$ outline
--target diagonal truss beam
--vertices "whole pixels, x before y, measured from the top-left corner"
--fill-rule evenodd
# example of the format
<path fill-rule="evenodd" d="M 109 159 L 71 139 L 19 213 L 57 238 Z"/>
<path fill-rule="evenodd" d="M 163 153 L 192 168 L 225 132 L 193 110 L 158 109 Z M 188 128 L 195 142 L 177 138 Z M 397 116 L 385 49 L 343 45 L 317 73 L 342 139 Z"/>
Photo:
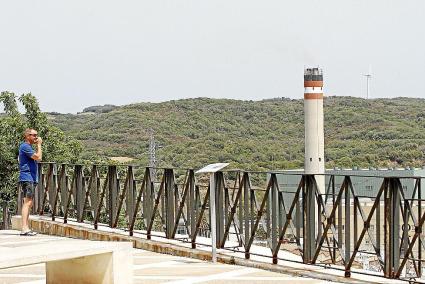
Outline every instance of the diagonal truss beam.
<path fill-rule="evenodd" d="M 286 210 L 284 205 L 284 212 L 286 215 L 286 221 L 279 235 L 279 238 L 276 246 L 273 252 L 273 257 L 276 258 L 280 249 L 280 247 L 283 241 L 286 231 L 288 227 L 292 221 L 292 215 L 296 205 L 299 201 L 299 198 L 301 190 L 304 186 L 304 178 L 302 177 L 299 184 L 295 194 L 294 199 L 291 204 L 289 211 L 288 213 Z M 301 246 L 297 244 L 300 251 L 302 252 Z"/>
<path fill-rule="evenodd" d="M 356 255 L 359 250 L 362 241 L 367 231 L 370 238 L 375 251 L 378 258 L 380 262 L 381 267 L 383 267 L 384 260 L 382 258 L 380 254 L 379 248 L 376 247 L 375 242 L 372 235 L 369 231 L 371 221 L 377 207 L 380 206 L 380 200 L 381 196 L 385 189 L 388 185 L 388 180 L 384 179 L 383 183 L 382 183 L 377 195 L 375 201 L 367 218 L 361 206 L 358 206 L 360 214 L 364 224 L 362 231 L 358 240 L 354 247 L 354 250 L 350 258 L 350 259 L 346 265 L 346 271 L 350 270 L 353 263 Z M 350 179 L 349 186 L 352 192 L 353 196 L 356 200 L 357 204 L 360 204 L 359 199 L 354 189 Z"/>
<path fill-rule="evenodd" d="M 347 177 L 345 177 L 338 194 L 335 202 L 333 205 L 330 215 L 327 214 L 326 205 L 327 204 L 323 204 L 323 200 L 321 196 L 319 195 L 320 196 L 319 201 L 321 203 L 323 210 L 322 208 L 322 213 L 325 217 L 326 221 L 326 225 L 324 229 L 321 237 L 318 243 L 318 245 L 314 255 L 312 259 L 312 263 L 315 263 L 319 255 L 321 248 L 329 230 L 330 228 L 333 232 L 334 236 L 336 235 L 336 230 L 334 227 L 333 221 L 335 217 L 336 210 L 342 198 L 342 196 L 345 190 L 347 190 L 348 184 Z M 345 265 L 346 259 L 344 258 L 344 254 L 339 247 L 338 245 L 337 248 L 340 253 L 342 259 Z"/>
<path fill-rule="evenodd" d="M 232 205 L 229 199 L 229 201 L 231 209 L 230 208 L 230 213 L 226 221 L 226 224 L 224 232 L 223 239 L 221 240 L 220 247 L 223 248 L 225 244 L 225 242 L 229 233 L 232 222 L 236 223 L 234 219 L 234 218 L 239 200 L 242 194 L 242 190 L 243 186 L 247 173 L 244 173 L 241 181 L 239 184 L 235 198 Z"/>

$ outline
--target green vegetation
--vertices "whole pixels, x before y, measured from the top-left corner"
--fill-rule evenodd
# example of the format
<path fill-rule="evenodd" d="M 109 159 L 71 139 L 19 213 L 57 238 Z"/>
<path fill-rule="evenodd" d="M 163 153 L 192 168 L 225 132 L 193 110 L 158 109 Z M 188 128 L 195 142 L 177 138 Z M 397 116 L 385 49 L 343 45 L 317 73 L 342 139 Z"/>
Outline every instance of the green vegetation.
<path fill-rule="evenodd" d="M 76 140 L 67 136 L 58 128 L 53 126 L 48 122 L 46 114 L 41 112 L 36 98 L 30 94 L 24 94 L 19 97 L 19 101 L 23 106 L 25 110 L 25 115 L 21 114 L 18 110 L 17 98 L 14 93 L 6 92 L 0 93 L 0 104 L 3 105 L 5 113 L 0 116 L 0 206 L 4 206 L 14 210 L 16 203 L 18 176 L 18 160 L 17 162 L 19 144 L 23 141 L 23 133 L 26 128 L 33 128 L 37 130 L 39 134 L 43 139 L 43 160 L 47 161 L 70 162 L 75 162 L 79 160 L 79 154 L 81 151 L 80 143 Z"/>
<path fill-rule="evenodd" d="M 251 170 L 284 169 L 299 168 L 303 166 L 304 153 L 304 130 L 303 101 L 283 98 L 260 101 L 245 101 L 222 99 L 197 98 L 157 103 L 141 103 L 118 107 L 109 105 L 86 108 L 82 113 L 76 115 L 51 113 L 49 117 L 50 121 L 66 133 L 80 141 L 83 145 L 82 160 L 99 162 L 111 157 L 124 157 L 135 158 L 130 163 L 148 165 L 149 128 L 153 129 L 155 137 L 161 147 L 157 150 L 158 166 L 185 167 L 198 168 L 206 164 L 216 162 L 231 162 L 231 167 Z M 366 100 L 352 97 L 327 97 L 325 101 L 325 139 L 326 167 L 390 167 L 423 166 L 425 157 L 425 99 L 406 98 Z"/>
<path fill-rule="evenodd" d="M 0 97 L 0 101 L 6 112 L 0 115 L 0 204 L 13 208 L 16 197 L 17 173 L 17 152 L 23 130 L 28 127 L 36 128 L 43 138 L 44 161 L 93 163 L 98 162 L 116 163 L 126 161 L 133 164 L 148 165 L 149 130 L 153 129 L 157 141 L 160 146 L 157 151 L 158 167 L 196 168 L 215 162 L 231 162 L 231 167 L 252 170 L 294 169 L 303 167 L 304 154 L 304 128 L 303 101 L 283 98 L 260 101 L 247 101 L 199 98 L 155 103 L 142 103 L 123 106 L 106 105 L 89 107 L 79 114 L 41 113 L 37 101 L 30 93 L 19 96 L 19 102 L 25 107 L 25 115 L 18 113 L 16 94 L 3 92 Z M 367 100 L 349 97 L 328 97 L 325 101 L 325 141 L 326 167 L 390 167 L 423 166 L 425 161 L 425 100 L 409 98 Z"/>

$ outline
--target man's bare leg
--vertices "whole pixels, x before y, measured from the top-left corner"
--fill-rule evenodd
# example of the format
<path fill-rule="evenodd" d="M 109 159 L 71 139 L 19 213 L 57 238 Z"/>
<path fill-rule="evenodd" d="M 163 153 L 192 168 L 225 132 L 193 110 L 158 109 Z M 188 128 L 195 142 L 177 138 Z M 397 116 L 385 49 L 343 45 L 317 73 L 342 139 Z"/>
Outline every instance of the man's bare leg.
<path fill-rule="evenodd" d="M 30 231 L 29 224 L 29 213 L 32 207 L 33 199 L 31 198 L 24 198 L 24 202 L 22 208 L 22 232 L 26 232 Z"/>

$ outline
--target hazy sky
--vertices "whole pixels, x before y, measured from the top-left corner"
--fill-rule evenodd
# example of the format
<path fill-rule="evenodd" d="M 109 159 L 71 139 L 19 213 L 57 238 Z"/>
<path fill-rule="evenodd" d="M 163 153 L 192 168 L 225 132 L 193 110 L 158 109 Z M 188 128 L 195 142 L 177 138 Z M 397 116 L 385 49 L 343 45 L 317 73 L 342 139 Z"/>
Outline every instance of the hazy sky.
<path fill-rule="evenodd" d="M 312 1 L 223 0 L 163 1 L 159 0 L 143 1 L 42 0 L 14 1 L 0 0 L 0 91 L 7 90 L 17 93 L 31 92 L 38 98 L 44 111 L 77 112 L 88 106 L 103 104 L 123 104 L 146 101 L 154 102 L 191 97 L 235 98 L 251 100 L 278 97 L 303 98 L 303 66 L 321 66 L 324 70 L 326 95 L 365 96 L 365 80 L 362 76 L 372 66 L 371 97 L 425 97 L 425 1 L 356 0 Z"/>

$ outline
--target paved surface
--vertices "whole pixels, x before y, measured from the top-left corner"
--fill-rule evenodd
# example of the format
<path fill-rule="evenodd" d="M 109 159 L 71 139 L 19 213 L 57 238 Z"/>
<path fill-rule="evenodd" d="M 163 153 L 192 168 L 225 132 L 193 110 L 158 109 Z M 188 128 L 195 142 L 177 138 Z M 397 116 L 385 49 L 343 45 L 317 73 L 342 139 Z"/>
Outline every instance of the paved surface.
<path fill-rule="evenodd" d="M 134 249 L 133 259 L 134 279 L 134 283 L 224 283 L 289 283 L 293 284 L 298 283 L 328 283 L 314 279 L 295 277 L 288 275 L 265 271 L 257 269 L 225 264 L 215 264 L 194 259 L 190 259 L 160 254 L 138 249 Z M 45 264 L 38 264 L 29 266 L 4 269 L 0 270 L 0 283 L 15 283 L 38 284 L 45 283 Z M 68 240 L 67 238 L 56 237 L 44 235 L 38 235 L 34 237 L 20 237 L 18 231 L 0 231 L 0 247 L 5 247 L 14 248 L 17 250 L 25 249 L 25 246 L 40 243 L 57 242 Z M 91 242 L 85 241 L 81 240 L 81 242 Z"/>

